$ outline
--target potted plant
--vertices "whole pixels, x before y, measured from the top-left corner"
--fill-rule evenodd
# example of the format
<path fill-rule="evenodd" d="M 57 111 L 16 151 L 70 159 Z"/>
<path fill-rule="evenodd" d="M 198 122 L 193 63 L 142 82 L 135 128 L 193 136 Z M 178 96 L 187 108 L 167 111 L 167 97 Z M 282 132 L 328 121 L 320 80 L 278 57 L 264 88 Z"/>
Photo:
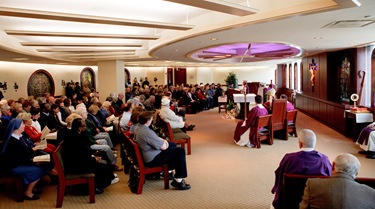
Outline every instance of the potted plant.
<path fill-rule="evenodd" d="M 235 73 L 234 72 L 230 72 L 226 79 L 224 81 L 226 82 L 227 88 L 236 88 L 238 87 L 237 82 L 237 78 Z"/>

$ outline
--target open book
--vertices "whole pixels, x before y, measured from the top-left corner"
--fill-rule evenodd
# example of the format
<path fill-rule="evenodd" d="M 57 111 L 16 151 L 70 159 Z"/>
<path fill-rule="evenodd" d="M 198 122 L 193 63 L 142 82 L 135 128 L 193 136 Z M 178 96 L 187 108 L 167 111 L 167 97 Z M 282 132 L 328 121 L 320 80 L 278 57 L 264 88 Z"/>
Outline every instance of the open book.
<path fill-rule="evenodd" d="M 114 120 L 115 120 L 116 117 L 113 115 L 109 116 L 107 119 L 107 121 L 110 122 Z"/>
<path fill-rule="evenodd" d="M 48 154 L 44 155 L 36 156 L 33 158 L 33 162 L 50 162 L 50 155 Z"/>
<path fill-rule="evenodd" d="M 106 132 L 113 131 L 113 126 L 108 126 L 110 127 L 103 127 Z"/>
<path fill-rule="evenodd" d="M 47 141 L 46 137 L 50 132 L 50 130 L 46 125 L 42 131 L 41 139 L 40 142 L 34 147 L 38 150 L 45 150 L 43 149 L 47 148 Z"/>

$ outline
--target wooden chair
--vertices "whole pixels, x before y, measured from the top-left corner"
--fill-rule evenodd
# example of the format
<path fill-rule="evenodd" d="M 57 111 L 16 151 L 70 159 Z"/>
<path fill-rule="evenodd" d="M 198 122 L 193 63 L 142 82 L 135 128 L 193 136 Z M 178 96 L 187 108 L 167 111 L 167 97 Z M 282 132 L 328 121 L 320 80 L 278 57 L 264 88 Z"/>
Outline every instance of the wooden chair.
<path fill-rule="evenodd" d="M 264 116 L 258 116 L 256 119 L 255 126 L 251 127 L 252 129 L 256 129 L 256 147 L 259 148 L 261 147 L 261 141 L 266 140 L 268 140 L 268 144 L 271 145 L 273 144 L 273 140 L 272 123 L 272 115 L 266 115 Z"/>
<path fill-rule="evenodd" d="M 124 167 L 124 172 L 125 174 L 129 174 L 130 169 L 133 163 L 133 161 L 131 153 L 131 146 L 132 146 L 128 139 L 126 138 L 130 137 L 126 135 L 124 130 L 121 126 L 120 128 L 120 132 L 121 131 L 119 139 L 120 141 L 120 152 L 122 163 L 122 164 Z"/>
<path fill-rule="evenodd" d="M 10 187 L 14 187 L 15 192 L 14 197 L 14 198 L 16 201 L 17 202 L 23 202 L 24 198 L 24 186 L 23 177 L 19 175 L 7 174 L 0 173 L 0 185 L 2 184 L 6 185 Z M 8 189 L 7 192 L 8 194 Z"/>
<path fill-rule="evenodd" d="M 148 174 L 164 172 L 164 189 L 169 189 L 169 174 L 168 165 L 166 165 L 155 167 L 148 167 L 144 165 L 143 159 L 138 144 L 133 141 L 134 140 L 129 137 L 127 137 L 127 139 L 132 146 L 131 147 L 131 153 L 133 162 L 132 164 L 132 168 L 137 174 L 139 178 L 138 179 L 138 186 L 136 192 L 136 194 L 142 194 L 143 186 L 145 182 L 145 175 Z"/>
<path fill-rule="evenodd" d="M 275 136 L 275 132 L 278 131 L 280 134 L 280 138 L 286 140 L 288 139 L 288 135 L 286 126 L 285 122 L 286 118 L 286 104 L 287 104 L 285 99 L 274 99 L 272 103 L 272 126 L 273 136 Z"/>
<path fill-rule="evenodd" d="M 165 119 L 160 116 L 160 113 L 159 115 L 161 123 L 161 127 L 162 131 L 167 139 L 169 139 L 170 142 L 173 142 L 181 145 L 181 147 L 185 148 L 185 144 L 187 144 L 187 155 L 191 155 L 191 137 L 189 136 L 181 130 L 179 129 L 173 130 L 170 125 L 169 122 L 165 121 Z"/>
<path fill-rule="evenodd" d="M 80 184 L 88 184 L 89 188 L 89 202 L 91 203 L 95 203 L 95 184 L 94 177 L 95 179 L 95 174 L 91 173 L 83 174 L 65 174 L 64 168 L 64 164 L 61 153 L 61 148 L 63 143 L 61 143 L 56 149 L 53 153 L 53 159 L 57 172 L 58 172 L 59 182 L 57 189 L 57 195 L 56 208 L 58 208 L 62 207 L 62 205 L 65 193 L 66 187 L 68 186 Z"/>
<path fill-rule="evenodd" d="M 287 129 L 287 134 L 291 134 L 293 136 L 298 137 L 297 135 L 296 124 L 296 120 L 298 111 L 296 110 L 290 110 L 292 111 L 287 111 L 286 116 L 286 121 L 285 121 Z"/>
<path fill-rule="evenodd" d="M 310 175 L 290 174 L 284 174 L 282 187 L 282 192 L 280 195 L 279 201 L 280 208 L 285 209 L 297 209 L 299 208 L 299 204 L 302 200 L 303 195 L 306 182 L 308 178 L 330 178 L 330 176 L 314 176 Z M 373 188 L 375 188 L 375 178 L 360 178 L 360 177 L 355 179 L 356 182 L 363 184 L 365 184 Z"/>
<path fill-rule="evenodd" d="M 221 113 L 221 110 L 224 109 L 226 114 L 227 110 L 227 95 L 224 96 L 219 96 L 218 99 L 218 112 Z"/>

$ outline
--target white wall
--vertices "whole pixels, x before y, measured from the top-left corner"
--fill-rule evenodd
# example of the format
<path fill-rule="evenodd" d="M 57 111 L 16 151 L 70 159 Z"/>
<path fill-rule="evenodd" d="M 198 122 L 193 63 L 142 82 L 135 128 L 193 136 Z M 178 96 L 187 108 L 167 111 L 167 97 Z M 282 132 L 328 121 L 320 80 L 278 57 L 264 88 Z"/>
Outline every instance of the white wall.
<path fill-rule="evenodd" d="M 139 83 L 141 77 L 143 78 L 148 77 L 148 82 L 149 80 L 150 85 L 162 85 L 166 84 L 166 67 L 126 67 L 129 71 L 131 79 L 132 84 L 133 83 L 133 79 L 136 77 Z M 154 82 L 154 78 L 156 77 L 157 78 L 157 82 Z"/>
<path fill-rule="evenodd" d="M 24 63 L 8 62 L 0 62 L 0 82 L 7 82 L 7 90 L 0 89 L 3 93 L 6 99 L 17 99 L 21 97 L 27 98 L 27 84 L 30 77 L 35 71 L 40 70 L 44 70 L 48 71 L 51 75 L 53 79 L 55 87 L 55 95 L 60 95 L 65 94 L 65 88 L 61 85 L 61 81 L 64 80 L 68 82 L 72 80 L 75 82 L 80 82 L 80 74 L 83 69 L 88 66 L 72 66 L 59 65 L 37 64 Z M 19 88 L 17 91 L 13 88 L 15 82 L 17 82 Z M 97 66 L 89 66 L 93 69 L 97 76 Z M 96 75 L 96 83 L 98 86 L 98 80 Z"/>
<path fill-rule="evenodd" d="M 269 83 L 271 79 L 274 80 L 276 65 L 270 65 L 272 66 L 257 67 L 259 66 L 239 67 L 217 67 L 213 69 L 213 81 L 214 83 L 218 83 L 225 84 L 225 80 L 230 72 L 234 72 L 236 75 L 238 80 L 238 84 L 241 84 L 243 80 L 247 80 L 249 82 L 258 82 Z"/>
<path fill-rule="evenodd" d="M 18 99 L 19 97 L 23 97 L 27 98 L 27 85 L 29 77 L 37 70 L 42 69 L 48 71 L 51 75 L 54 81 L 55 89 L 55 95 L 61 95 L 65 94 L 65 90 L 61 83 L 62 80 L 68 81 L 72 80 L 75 82 L 80 81 L 80 72 L 86 67 L 90 67 L 94 70 L 97 88 L 100 88 L 100 80 L 98 77 L 98 68 L 95 66 L 72 66 L 58 65 L 36 64 L 9 62 L 0 62 L 0 82 L 7 82 L 8 89 L 5 91 L 1 89 L 6 99 Z M 230 72 L 236 73 L 239 84 L 245 79 L 249 82 L 254 81 L 268 83 L 272 78 L 274 81 L 274 71 L 277 66 L 259 67 L 254 66 L 250 67 L 187 67 L 187 84 L 206 83 L 218 83 L 225 84 L 224 80 Z M 151 85 L 163 85 L 167 83 L 166 74 L 167 67 L 126 67 L 129 71 L 133 80 L 134 76 L 138 78 L 147 76 Z M 14 82 L 18 82 L 19 88 L 16 92 L 13 88 Z M 154 77 L 158 78 L 158 82 L 154 82 Z"/>

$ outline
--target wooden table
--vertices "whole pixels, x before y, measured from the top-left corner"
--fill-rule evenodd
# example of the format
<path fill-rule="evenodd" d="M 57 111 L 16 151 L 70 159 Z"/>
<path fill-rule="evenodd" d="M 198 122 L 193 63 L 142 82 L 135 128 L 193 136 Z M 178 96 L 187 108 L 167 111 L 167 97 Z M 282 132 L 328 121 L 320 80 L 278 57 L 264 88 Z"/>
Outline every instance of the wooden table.
<path fill-rule="evenodd" d="M 244 94 L 233 94 L 234 103 L 240 103 L 240 111 L 236 118 L 237 119 L 244 119 L 246 117 L 245 114 L 245 104 L 246 106 L 247 114 L 249 111 L 249 105 L 251 104 L 255 104 L 255 94 L 247 94 L 246 97 L 246 105 L 245 102 L 245 98 Z"/>
<path fill-rule="evenodd" d="M 373 114 L 370 112 L 364 112 L 366 113 L 361 112 L 355 113 L 357 112 L 352 112 L 349 110 L 345 110 L 345 112 L 344 116 L 346 120 L 346 136 L 348 137 L 352 135 L 353 135 L 354 141 L 357 139 L 362 129 L 368 125 L 369 124 L 373 122 Z"/>

